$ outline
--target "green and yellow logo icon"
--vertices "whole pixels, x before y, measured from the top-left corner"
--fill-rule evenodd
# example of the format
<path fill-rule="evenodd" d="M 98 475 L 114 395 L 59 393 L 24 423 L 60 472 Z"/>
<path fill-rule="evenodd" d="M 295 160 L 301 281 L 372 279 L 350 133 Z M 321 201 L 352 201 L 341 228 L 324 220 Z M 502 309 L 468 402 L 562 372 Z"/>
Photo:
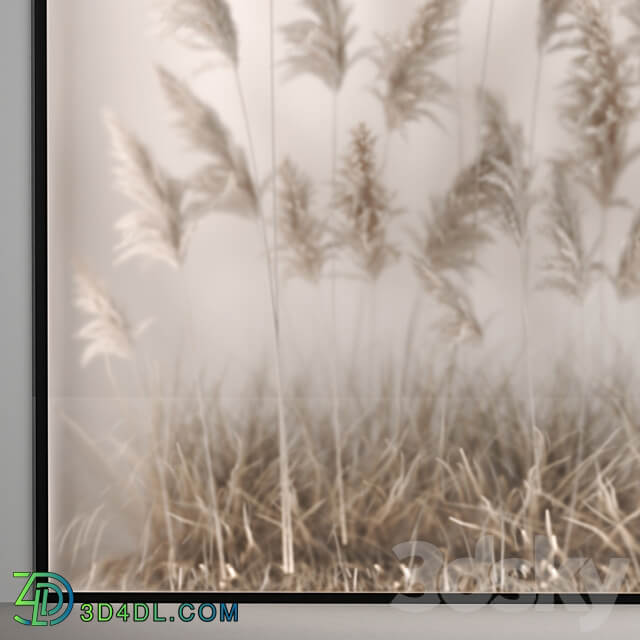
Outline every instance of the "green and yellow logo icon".
<path fill-rule="evenodd" d="M 57 625 L 68 617 L 72 609 L 74 601 L 73 592 L 69 582 L 58 574 L 46 572 L 13 572 L 14 578 L 25 578 L 26 582 L 23 588 L 14 604 L 19 607 L 28 607 L 32 609 L 30 618 L 24 618 L 15 614 L 14 620 L 21 624 L 36 626 Z M 64 593 L 68 594 L 68 603 L 64 602 Z"/>

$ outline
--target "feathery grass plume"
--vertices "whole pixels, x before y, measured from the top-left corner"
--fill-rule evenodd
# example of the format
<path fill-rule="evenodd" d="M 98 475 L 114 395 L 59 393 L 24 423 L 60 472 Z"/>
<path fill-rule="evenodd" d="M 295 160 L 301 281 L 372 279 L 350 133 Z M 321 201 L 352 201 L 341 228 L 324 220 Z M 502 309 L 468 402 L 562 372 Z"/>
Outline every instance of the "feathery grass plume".
<path fill-rule="evenodd" d="M 352 130 L 349 148 L 343 159 L 343 165 L 337 176 L 334 204 L 343 219 L 334 231 L 337 243 L 348 248 L 354 256 L 357 265 L 371 280 L 377 280 L 384 268 L 397 257 L 397 251 L 387 238 L 389 221 L 402 211 L 393 206 L 393 196 L 381 181 L 376 156 L 376 138 L 367 125 L 362 122 Z"/>
<path fill-rule="evenodd" d="M 510 121 L 504 103 L 489 91 L 481 90 L 478 95 L 482 111 L 482 149 L 478 165 L 484 173 L 478 172 L 478 181 L 485 191 L 489 214 L 496 225 L 517 247 L 520 259 L 521 295 L 520 308 L 522 319 L 522 336 L 524 345 L 525 373 L 529 410 L 531 447 L 533 456 L 532 465 L 535 475 L 533 481 L 536 487 L 540 487 L 540 477 L 538 450 L 535 444 L 538 434 L 534 388 L 531 359 L 529 303 L 530 240 L 529 217 L 534 200 L 530 187 L 532 173 L 527 163 L 524 137 L 521 128 Z M 531 508 L 536 509 L 536 501 L 532 501 Z"/>
<path fill-rule="evenodd" d="M 381 86 L 374 89 L 374 93 L 381 101 L 385 111 L 387 126 L 390 131 L 404 128 L 407 124 L 428 118 L 439 124 L 435 108 L 443 105 L 450 90 L 449 82 L 434 68 L 441 61 L 455 52 L 455 20 L 459 10 L 459 0 L 429 0 L 422 4 L 410 25 L 405 36 L 377 36 L 381 51 L 373 59 L 378 71 L 378 81 Z"/>
<path fill-rule="evenodd" d="M 123 217 L 116 223 L 116 229 L 121 232 L 121 240 L 116 249 L 118 263 L 140 256 L 164 262 L 175 268 L 180 266 L 185 257 L 189 237 L 199 217 L 185 208 L 185 186 L 182 181 L 174 178 L 155 162 L 146 146 L 127 130 L 113 114 L 106 114 L 106 123 L 111 136 L 113 156 L 116 164 L 114 172 L 118 189 L 136 205 L 136 209 Z"/>
<path fill-rule="evenodd" d="M 413 266 L 426 292 L 430 295 L 445 309 L 446 313 L 436 326 L 449 341 L 453 347 L 463 343 L 476 343 L 482 340 L 483 336 L 482 326 L 476 316 L 470 297 L 446 275 L 435 270 L 420 256 L 412 256 Z"/>
<path fill-rule="evenodd" d="M 352 65 L 364 55 L 361 51 L 349 56 L 349 46 L 357 30 L 348 23 L 353 9 L 342 0 L 300 0 L 300 6 L 312 15 L 308 18 L 296 20 L 282 27 L 281 31 L 290 50 L 284 61 L 287 79 L 298 75 L 307 74 L 318 77 L 332 92 L 338 92 L 341 88 L 346 74 Z"/>
<path fill-rule="evenodd" d="M 238 63 L 238 36 L 237 31 L 228 2 L 224 0 L 168 0 L 168 6 L 163 16 L 168 30 L 174 33 L 178 39 L 190 47 L 201 50 L 207 50 L 212 49 L 221 55 L 236 68 Z"/>
<path fill-rule="evenodd" d="M 546 53 L 562 47 L 562 43 L 552 44 L 559 34 L 568 30 L 570 26 L 561 22 L 563 17 L 570 15 L 572 0 L 539 0 L 539 6 L 537 40 L 538 46 L 531 115 L 529 134 L 529 148 L 530 158 L 528 162 L 532 163 L 536 144 L 538 117 L 538 109 L 540 96 L 544 59 Z"/>
<path fill-rule="evenodd" d="M 455 271 L 463 274 L 478 265 L 475 258 L 478 249 L 492 239 L 490 233 L 473 219 L 473 209 L 470 202 L 463 193 L 457 194 L 455 187 L 442 198 L 432 198 L 432 218 L 424 220 L 424 234 L 412 234 L 413 240 L 416 244 L 420 255 L 435 271 Z"/>
<path fill-rule="evenodd" d="M 473 214 L 475 210 L 471 205 L 469 181 L 463 176 L 471 176 L 468 171 L 463 170 L 457 177 L 452 188 L 444 198 L 432 200 L 434 214 L 432 219 L 424 221 L 424 232 L 412 234 L 414 249 L 410 256 L 414 269 L 426 292 L 435 298 L 438 303 L 446 309 L 447 313 L 437 326 L 440 331 L 454 346 L 466 342 L 476 342 L 482 339 L 483 333 L 481 325 L 477 319 L 470 298 L 452 279 L 452 275 L 464 277 L 469 270 L 477 266 L 475 258 L 478 248 L 491 239 L 490 234 L 475 222 Z"/>
<path fill-rule="evenodd" d="M 637 112 L 630 89 L 631 82 L 630 51 L 628 46 L 616 44 L 609 16 L 611 5 L 601 0 L 574 0 L 571 5 L 576 34 L 567 45 L 575 51 L 570 67 L 570 75 L 565 84 L 566 99 L 561 106 L 561 116 L 565 127 L 577 144 L 572 156 L 575 163 L 583 169 L 579 179 L 585 187 L 604 208 L 610 206 L 620 176 L 631 161 L 637 156 L 637 151 L 628 150 L 628 130 Z"/>
<path fill-rule="evenodd" d="M 194 209 L 199 215 L 212 212 L 226 212 L 252 217 L 256 217 L 258 192 L 251 176 L 244 150 L 234 142 L 232 135 L 222 121 L 217 112 L 206 104 L 185 84 L 165 69 L 159 67 L 158 71 L 162 86 L 178 117 L 176 123 L 191 146 L 211 158 L 212 162 L 198 171 L 191 181 L 190 187 L 203 198 L 195 202 Z"/>
<path fill-rule="evenodd" d="M 91 318 L 82 326 L 76 336 L 87 343 L 81 357 L 81 366 L 86 366 L 97 357 L 102 356 L 106 358 L 114 357 L 127 360 L 133 356 L 133 340 L 144 332 L 151 322 L 148 320 L 143 322 L 136 327 L 131 327 L 122 311 L 107 291 L 103 283 L 98 280 L 84 268 L 77 267 L 74 276 L 74 302 L 76 307 Z"/>
<path fill-rule="evenodd" d="M 543 51 L 547 49 L 552 40 L 558 33 L 566 31 L 566 26 L 561 24 L 561 19 L 566 15 L 570 14 L 573 0 L 540 0 L 538 21 L 537 42 L 539 51 Z"/>
<path fill-rule="evenodd" d="M 484 204 L 490 208 L 495 224 L 520 247 L 527 236 L 529 214 L 533 203 L 533 197 L 530 191 L 531 172 L 525 158 L 525 143 L 521 127 L 510 122 L 505 106 L 502 101 L 488 91 L 481 91 L 479 101 L 483 109 L 483 116 L 482 152 L 479 161 L 478 181 L 483 187 Z"/>
<path fill-rule="evenodd" d="M 640 296 L 640 212 L 635 218 L 630 229 L 624 249 L 619 262 L 617 274 L 615 278 L 615 285 L 619 296 L 623 299 L 629 299 Z"/>
<path fill-rule="evenodd" d="M 459 344 L 467 342 L 480 342 L 483 334 L 482 328 L 475 316 L 470 299 L 462 290 L 454 286 L 448 274 L 464 279 L 472 268 L 478 267 L 477 258 L 478 250 L 492 238 L 478 218 L 479 200 L 477 187 L 477 170 L 481 165 L 477 164 L 459 171 L 454 180 L 452 187 L 444 197 L 432 199 L 432 218 L 424 220 L 424 232 L 411 234 L 416 251 L 411 256 L 414 266 L 428 293 L 434 294 L 439 303 L 448 310 L 436 327 L 452 347 L 450 362 L 447 366 L 441 403 L 440 434 L 438 453 L 440 459 L 444 453 L 449 408 L 448 398 L 453 387 Z"/>
<path fill-rule="evenodd" d="M 310 179 L 287 157 L 281 164 L 278 174 L 279 182 L 280 221 L 279 228 L 283 242 L 281 249 L 288 263 L 290 277 L 298 276 L 315 283 L 321 277 L 323 269 L 328 257 L 328 245 L 326 241 L 326 225 L 313 214 L 312 207 L 313 191 Z"/>
<path fill-rule="evenodd" d="M 450 190 L 462 211 L 467 211 L 477 216 L 482 212 L 493 215 L 498 211 L 498 205 L 504 185 L 495 184 L 497 173 L 503 168 L 510 165 L 513 152 L 511 148 L 520 146 L 521 142 L 515 139 L 522 137 L 518 128 L 509 125 L 503 104 L 489 92 L 479 89 L 477 101 L 481 112 L 480 141 L 480 150 L 475 158 L 470 164 L 459 171 Z"/>
<path fill-rule="evenodd" d="M 542 270 L 545 276 L 540 284 L 540 288 L 556 289 L 564 293 L 576 302 L 582 303 L 596 280 L 601 270 L 598 265 L 590 261 L 584 242 L 580 218 L 580 205 L 572 193 L 567 173 L 568 169 L 559 162 L 554 162 L 552 166 L 552 189 L 547 199 L 546 215 L 549 221 L 543 228 L 544 234 L 552 241 L 553 253 L 547 257 L 542 266 Z"/>

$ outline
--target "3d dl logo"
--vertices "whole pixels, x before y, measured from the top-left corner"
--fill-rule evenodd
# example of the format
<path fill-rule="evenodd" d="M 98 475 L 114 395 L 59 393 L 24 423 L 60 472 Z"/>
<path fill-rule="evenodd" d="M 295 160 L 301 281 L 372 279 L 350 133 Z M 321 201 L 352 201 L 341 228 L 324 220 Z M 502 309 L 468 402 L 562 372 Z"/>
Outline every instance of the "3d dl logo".
<path fill-rule="evenodd" d="M 15 606 L 32 607 L 30 620 L 15 615 L 14 620 L 25 625 L 40 626 L 57 625 L 68 617 L 73 607 L 74 598 L 72 589 L 68 581 L 58 574 L 45 572 L 13 572 L 13 576 L 17 578 L 27 578 L 26 583 L 15 602 Z M 54 592 L 56 602 L 51 609 L 49 600 L 50 592 Z M 68 593 L 68 601 L 66 605 L 66 609 L 62 611 L 64 604 L 64 592 Z M 29 599 L 29 593 L 32 589 L 33 597 Z"/>

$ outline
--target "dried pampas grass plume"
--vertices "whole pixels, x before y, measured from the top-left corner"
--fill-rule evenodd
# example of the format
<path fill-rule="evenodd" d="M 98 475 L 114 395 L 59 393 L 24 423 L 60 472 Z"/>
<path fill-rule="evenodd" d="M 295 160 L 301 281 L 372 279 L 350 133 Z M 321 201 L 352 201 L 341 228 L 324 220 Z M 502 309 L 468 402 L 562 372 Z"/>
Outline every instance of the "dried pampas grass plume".
<path fill-rule="evenodd" d="M 171 176 L 154 161 L 147 147 L 123 126 L 115 115 L 108 112 L 104 118 L 111 137 L 115 167 L 114 172 L 118 189 L 136 205 L 136 209 L 123 217 L 116 223 L 116 229 L 121 232 L 121 241 L 116 247 L 116 262 L 120 263 L 135 257 L 144 257 L 166 263 L 175 268 L 180 266 L 185 256 L 189 236 L 197 219 L 186 212 L 184 205 L 185 184 Z"/>
<path fill-rule="evenodd" d="M 198 171 L 191 181 L 190 187 L 201 197 L 194 206 L 194 210 L 200 214 L 222 211 L 252 217 L 257 216 L 257 192 L 247 162 L 246 155 L 243 149 L 235 143 L 231 134 L 215 110 L 203 102 L 187 85 L 165 69 L 159 67 L 158 72 L 162 86 L 170 103 L 177 115 L 177 125 L 193 149 L 203 153 L 213 161 Z"/>
<path fill-rule="evenodd" d="M 278 172 L 279 186 L 280 220 L 279 229 L 282 240 L 282 251 L 288 264 L 289 276 L 298 276 L 312 282 L 319 280 L 328 257 L 328 245 L 325 238 L 326 228 L 323 222 L 312 214 L 312 199 L 313 193 L 311 181 L 288 157 L 282 163 Z"/>
<path fill-rule="evenodd" d="M 294 21 L 282 27 L 281 30 L 290 49 L 285 60 L 287 79 L 298 75 L 307 74 L 318 77 L 331 91 L 338 92 L 341 88 L 347 71 L 364 53 L 359 52 L 350 57 L 348 49 L 357 29 L 348 23 L 353 9 L 342 0 L 300 0 L 300 6 L 312 15 L 307 18 Z"/>
<path fill-rule="evenodd" d="M 640 213 L 637 213 L 627 237 L 627 241 L 620 259 L 617 274 L 615 280 L 615 284 L 619 297 L 626 300 L 640 296 Z"/>
<path fill-rule="evenodd" d="M 533 203 L 533 197 L 530 192 L 531 170 L 527 165 L 525 143 L 521 127 L 510 122 L 504 102 L 488 91 L 479 91 L 479 102 L 482 106 L 483 131 L 482 138 L 482 150 L 478 166 L 478 181 L 481 186 L 483 205 L 489 208 L 498 227 L 520 247 L 525 240 L 527 234 L 529 213 Z"/>
<path fill-rule="evenodd" d="M 560 24 L 562 17 L 569 14 L 574 0 L 540 0 L 540 8 L 538 20 L 538 32 L 537 43 L 540 51 L 544 51 L 549 45 L 554 37 L 560 32 L 566 30 L 565 26 Z"/>
<path fill-rule="evenodd" d="M 151 322 L 149 319 L 132 329 L 122 311 L 107 292 L 105 287 L 83 267 L 77 267 L 74 277 L 75 292 L 74 301 L 76 307 L 90 318 L 77 333 L 77 337 L 87 343 L 81 357 L 81 366 L 86 366 L 94 359 L 101 356 L 108 358 L 112 357 L 129 360 L 133 353 L 133 340 L 144 332 Z"/>
<path fill-rule="evenodd" d="M 415 271 L 427 294 L 431 295 L 447 312 L 436 326 L 453 347 L 466 342 L 476 342 L 482 340 L 483 332 L 480 322 L 476 318 L 470 298 L 451 278 L 464 279 L 470 270 L 478 266 L 476 259 L 478 250 L 491 239 L 491 235 L 478 223 L 474 215 L 476 210 L 470 197 L 471 187 L 469 180 L 472 174 L 466 169 L 458 174 L 449 192 L 442 198 L 432 200 L 432 215 L 430 219 L 425 219 L 423 232 L 412 232 L 411 236 L 414 248 L 409 255 Z"/>
<path fill-rule="evenodd" d="M 415 271 L 427 294 L 431 295 L 445 309 L 445 315 L 437 322 L 436 327 L 449 342 L 450 346 L 456 346 L 466 343 L 479 343 L 483 337 L 483 332 L 481 324 L 477 318 L 470 298 L 467 293 L 454 283 L 452 279 L 433 269 L 422 257 L 413 255 L 412 260 Z"/>
<path fill-rule="evenodd" d="M 575 140 L 576 146 L 572 156 L 573 161 L 583 169 L 580 178 L 583 185 L 603 207 L 608 207 L 611 203 L 619 177 L 637 153 L 627 150 L 628 129 L 637 113 L 637 108 L 632 99 L 629 79 L 632 75 L 629 47 L 618 45 L 615 41 L 609 13 L 613 9 L 609 3 L 598 0 L 574 0 L 571 5 L 575 23 L 576 36 L 572 38 L 568 46 L 575 50 L 565 88 L 566 100 L 561 106 L 561 114 L 565 127 Z"/>
<path fill-rule="evenodd" d="M 401 211 L 393 206 L 393 197 L 382 182 L 376 156 L 376 138 L 366 124 L 360 123 L 351 131 L 351 142 L 343 160 L 343 165 L 337 175 L 334 203 L 342 218 L 341 222 L 335 230 L 337 244 L 346 247 L 354 256 L 358 266 L 371 280 L 376 280 L 384 269 L 397 255 L 397 251 L 387 239 L 389 221 Z"/>
<path fill-rule="evenodd" d="M 475 258 L 479 249 L 491 240 L 491 234 L 474 220 L 473 211 L 468 200 L 463 196 L 459 197 L 454 188 L 442 198 L 432 198 L 432 217 L 424 220 L 424 233 L 412 235 L 420 256 L 436 271 L 455 271 L 463 274 L 478 265 Z"/>
<path fill-rule="evenodd" d="M 409 123 L 428 118 L 435 122 L 440 123 L 434 108 L 443 104 L 450 90 L 448 82 L 435 69 L 436 65 L 455 51 L 455 21 L 460 8 L 460 0 L 430 0 L 421 6 L 410 25 L 405 36 L 378 36 L 381 52 L 373 58 L 378 70 L 378 81 L 381 86 L 373 91 L 383 104 L 389 130 L 401 129 Z"/>
<path fill-rule="evenodd" d="M 175 33 L 176 37 L 188 46 L 202 50 L 213 50 L 220 54 L 236 68 L 238 61 L 238 35 L 228 2 L 224 0 L 169 0 L 163 15 L 167 30 Z"/>
<path fill-rule="evenodd" d="M 542 266 L 542 272 L 546 275 L 540 284 L 540 289 L 555 289 L 565 294 L 578 303 L 583 302 L 597 278 L 600 271 L 598 266 L 590 261 L 584 243 L 581 225 L 579 204 L 571 192 L 567 170 L 561 163 L 555 162 L 552 166 L 552 190 L 548 197 L 546 212 L 548 222 L 542 230 L 552 243 L 553 253 L 546 258 Z"/>

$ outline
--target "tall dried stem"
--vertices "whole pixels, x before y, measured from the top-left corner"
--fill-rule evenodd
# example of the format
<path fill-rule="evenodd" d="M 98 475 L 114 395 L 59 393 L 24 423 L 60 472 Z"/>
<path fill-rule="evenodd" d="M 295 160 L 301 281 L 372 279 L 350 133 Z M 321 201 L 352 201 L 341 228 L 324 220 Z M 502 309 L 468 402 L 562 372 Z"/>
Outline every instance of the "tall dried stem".
<path fill-rule="evenodd" d="M 340 422 L 340 407 L 338 391 L 338 371 L 337 312 L 336 295 L 337 281 L 335 253 L 332 251 L 330 264 L 331 296 L 331 375 L 332 397 L 332 419 L 334 434 L 336 457 L 337 488 L 338 494 L 340 538 L 343 545 L 348 545 L 348 537 L 344 481 L 344 474 L 342 458 L 342 430 Z M 332 177 L 332 199 L 335 198 L 337 171 L 338 167 L 338 149 L 339 95 L 335 90 L 332 95 L 332 149 L 331 153 L 332 163 L 331 169 Z"/>
<path fill-rule="evenodd" d="M 81 358 L 81 365 L 86 366 L 97 357 L 102 357 L 107 377 L 119 402 L 122 402 L 123 413 L 128 416 L 130 408 L 123 400 L 123 395 L 115 377 L 111 363 L 111 357 L 127 360 L 131 365 L 135 377 L 139 380 L 138 371 L 133 359 L 134 340 L 142 334 L 150 324 L 150 320 L 144 321 L 135 328 L 131 327 L 122 310 L 108 293 L 103 285 L 84 267 L 78 266 L 74 277 L 75 287 L 74 304 L 80 310 L 91 317 L 78 333 L 78 337 L 87 343 Z M 163 503 L 163 515 L 168 542 L 169 584 L 170 589 L 174 590 L 175 539 L 168 502 L 168 497 L 164 471 L 160 465 L 160 460 L 155 458 L 156 466 L 161 486 L 161 499 Z"/>
<path fill-rule="evenodd" d="M 551 189 L 546 198 L 547 204 L 545 212 L 548 221 L 543 228 L 544 234 L 549 238 L 552 250 L 546 257 L 542 267 L 544 278 L 540 284 L 541 288 L 556 290 L 566 296 L 577 305 L 580 318 L 579 364 L 580 372 L 580 394 L 577 425 L 578 437 L 573 485 L 570 504 L 571 513 L 574 513 L 581 476 L 580 470 L 583 459 L 584 433 L 586 421 L 586 410 L 589 379 L 589 360 L 587 356 L 585 301 L 601 270 L 601 266 L 592 262 L 590 253 L 586 249 L 583 236 L 580 207 L 578 201 L 572 192 L 569 169 L 564 163 L 556 161 L 552 164 Z M 569 548 L 574 523 L 569 522 L 565 537 L 565 553 Z"/>
<path fill-rule="evenodd" d="M 533 198 L 530 187 L 531 169 L 525 157 L 525 145 L 521 128 L 509 120 L 506 108 L 502 101 L 485 90 L 480 97 L 483 111 L 483 134 L 482 151 L 487 167 L 479 181 L 486 189 L 487 203 L 497 225 L 515 246 L 519 253 L 521 284 L 521 310 L 523 338 L 525 353 L 525 371 L 531 439 L 533 447 L 533 467 L 539 480 L 539 471 L 536 446 L 537 436 L 536 408 L 531 365 L 529 301 L 529 256 L 530 236 L 529 221 Z"/>
<path fill-rule="evenodd" d="M 289 468 L 288 443 L 282 364 L 276 278 L 270 254 L 266 217 L 259 197 L 256 205 L 267 267 L 271 307 L 273 345 L 275 364 L 278 417 L 279 449 L 280 454 L 281 512 L 283 569 L 286 574 L 293 574 L 295 567 L 293 546 L 292 503 Z M 258 182 L 258 177 L 255 146 L 244 92 L 237 67 L 234 67 L 234 78 L 239 101 L 241 106 L 248 143 L 254 182 Z"/>
<path fill-rule="evenodd" d="M 452 347 L 449 361 L 445 370 L 445 384 L 441 409 L 441 418 L 440 433 L 438 449 L 438 458 L 444 459 L 444 454 L 446 443 L 446 433 L 448 424 L 448 416 L 449 402 L 454 386 L 455 373 L 458 362 L 458 353 L 459 345 L 457 344 Z M 441 467 L 437 470 L 441 473 Z"/>
<path fill-rule="evenodd" d="M 462 64 L 462 43 L 461 22 L 462 0 L 458 7 L 455 18 L 455 36 L 456 42 L 455 49 L 456 53 L 455 57 L 456 73 L 456 92 L 457 132 L 457 155 L 458 171 L 462 168 L 464 162 L 465 148 L 464 122 L 463 105 Z"/>
<path fill-rule="evenodd" d="M 208 489 L 212 507 L 212 512 L 220 576 L 223 585 L 227 578 L 227 568 L 224 549 L 224 541 L 217 494 L 218 489 L 211 457 L 210 427 L 206 415 L 206 409 L 204 403 L 204 395 L 200 373 L 196 368 L 195 378 L 196 388 L 196 397 L 198 417 L 202 428 L 204 454 L 208 481 Z M 187 303 L 186 307 L 188 316 L 187 329 L 188 338 L 195 363 L 200 353 L 193 310 L 193 303 L 191 298 L 189 284 L 184 265 L 181 271 L 183 286 L 187 296 Z M 212 548 L 209 552 L 212 556 Z"/>
<path fill-rule="evenodd" d="M 481 117 L 478 122 L 477 133 L 477 139 L 478 153 L 482 153 L 483 121 L 483 114 L 485 113 L 486 83 L 490 50 L 490 44 L 492 35 L 495 4 L 494 0 L 490 0 L 485 32 L 481 68 L 481 74 L 479 86 L 479 106 Z M 475 175 L 476 185 L 476 192 L 480 190 L 480 174 L 481 164 L 477 162 Z M 478 217 L 481 206 L 479 193 L 476 193 L 476 210 L 474 220 L 476 226 L 478 223 Z M 475 260 L 475 253 L 472 258 Z"/>
<path fill-rule="evenodd" d="M 489 0 L 489 7 L 487 15 L 487 20 L 485 30 L 483 49 L 481 66 L 480 89 L 480 95 L 483 96 L 486 85 L 490 52 L 490 47 L 493 29 L 493 24 L 495 8 L 495 0 Z M 481 135 L 481 129 L 479 129 L 479 140 Z M 482 104 L 480 108 L 484 108 Z"/>
<path fill-rule="evenodd" d="M 589 359 L 587 355 L 586 320 L 585 302 L 584 297 L 580 302 L 578 310 L 580 318 L 580 338 L 579 342 L 581 354 L 579 359 L 580 373 L 580 395 L 577 428 L 578 441 L 576 448 L 576 457 L 574 465 L 574 478 L 569 506 L 570 519 L 567 526 L 563 548 L 566 557 L 571 549 L 571 540 L 574 523 L 572 519 L 576 512 L 578 493 L 581 475 L 580 470 L 584 456 L 584 445 L 587 407 L 588 382 L 590 377 L 589 368 Z"/>
<path fill-rule="evenodd" d="M 543 74 L 544 58 L 542 51 L 538 50 L 536 60 L 536 67 L 533 93 L 531 117 L 529 137 L 529 165 L 533 167 L 535 153 L 539 105 L 542 75 Z"/>
<path fill-rule="evenodd" d="M 285 61 L 289 77 L 308 74 L 320 80 L 331 92 L 331 175 L 332 201 L 336 196 L 336 182 L 338 166 L 339 97 L 347 73 L 356 61 L 363 56 L 364 52 L 350 53 L 351 43 L 357 31 L 350 23 L 352 8 L 342 0 L 301 0 L 300 5 L 310 15 L 309 19 L 295 21 L 284 26 L 282 30 L 290 49 Z M 335 256 L 333 251 L 330 257 L 330 321 L 331 342 L 330 355 L 332 408 L 331 415 L 335 444 L 340 538 L 343 545 L 348 543 L 347 523 L 344 490 L 344 475 L 342 459 L 342 430 L 340 422 L 340 406 L 338 394 L 337 318 L 336 299 L 337 278 Z"/>
<path fill-rule="evenodd" d="M 521 307 L 523 338 L 525 350 L 525 374 L 527 393 L 528 408 L 530 420 L 533 452 L 533 466 L 535 470 L 535 476 L 538 490 L 541 488 L 540 473 L 539 465 L 540 461 L 537 457 L 538 450 L 536 446 L 537 418 L 534 387 L 533 385 L 530 320 L 530 276 L 530 238 L 528 232 L 520 248 L 521 300 Z"/>
<path fill-rule="evenodd" d="M 117 183 L 121 191 L 136 204 L 138 209 L 120 219 L 117 225 L 122 234 L 122 242 L 115 248 L 119 253 L 118 260 L 122 261 L 137 257 L 163 262 L 183 273 L 188 246 L 188 240 L 202 212 L 195 212 L 186 205 L 185 185 L 170 176 L 156 164 L 147 148 L 121 125 L 115 117 L 109 115 L 106 120 L 112 140 Z M 192 135 L 195 127 L 202 127 L 212 135 L 211 143 L 214 147 L 226 144 L 226 132 L 217 119 L 207 120 L 210 114 L 206 112 L 188 90 L 166 71 L 159 70 L 163 85 L 174 105 L 181 109 L 181 114 L 199 114 L 195 121 L 183 120 L 186 131 Z M 196 374 L 199 419 L 202 429 L 209 482 L 209 489 L 221 577 L 226 578 L 226 568 L 222 530 L 217 501 L 217 488 L 210 458 L 209 431 L 203 404 L 203 395 L 198 374 Z M 187 306 L 189 315 L 188 332 L 194 355 L 199 352 L 195 345 L 195 332 L 190 301 Z"/>

